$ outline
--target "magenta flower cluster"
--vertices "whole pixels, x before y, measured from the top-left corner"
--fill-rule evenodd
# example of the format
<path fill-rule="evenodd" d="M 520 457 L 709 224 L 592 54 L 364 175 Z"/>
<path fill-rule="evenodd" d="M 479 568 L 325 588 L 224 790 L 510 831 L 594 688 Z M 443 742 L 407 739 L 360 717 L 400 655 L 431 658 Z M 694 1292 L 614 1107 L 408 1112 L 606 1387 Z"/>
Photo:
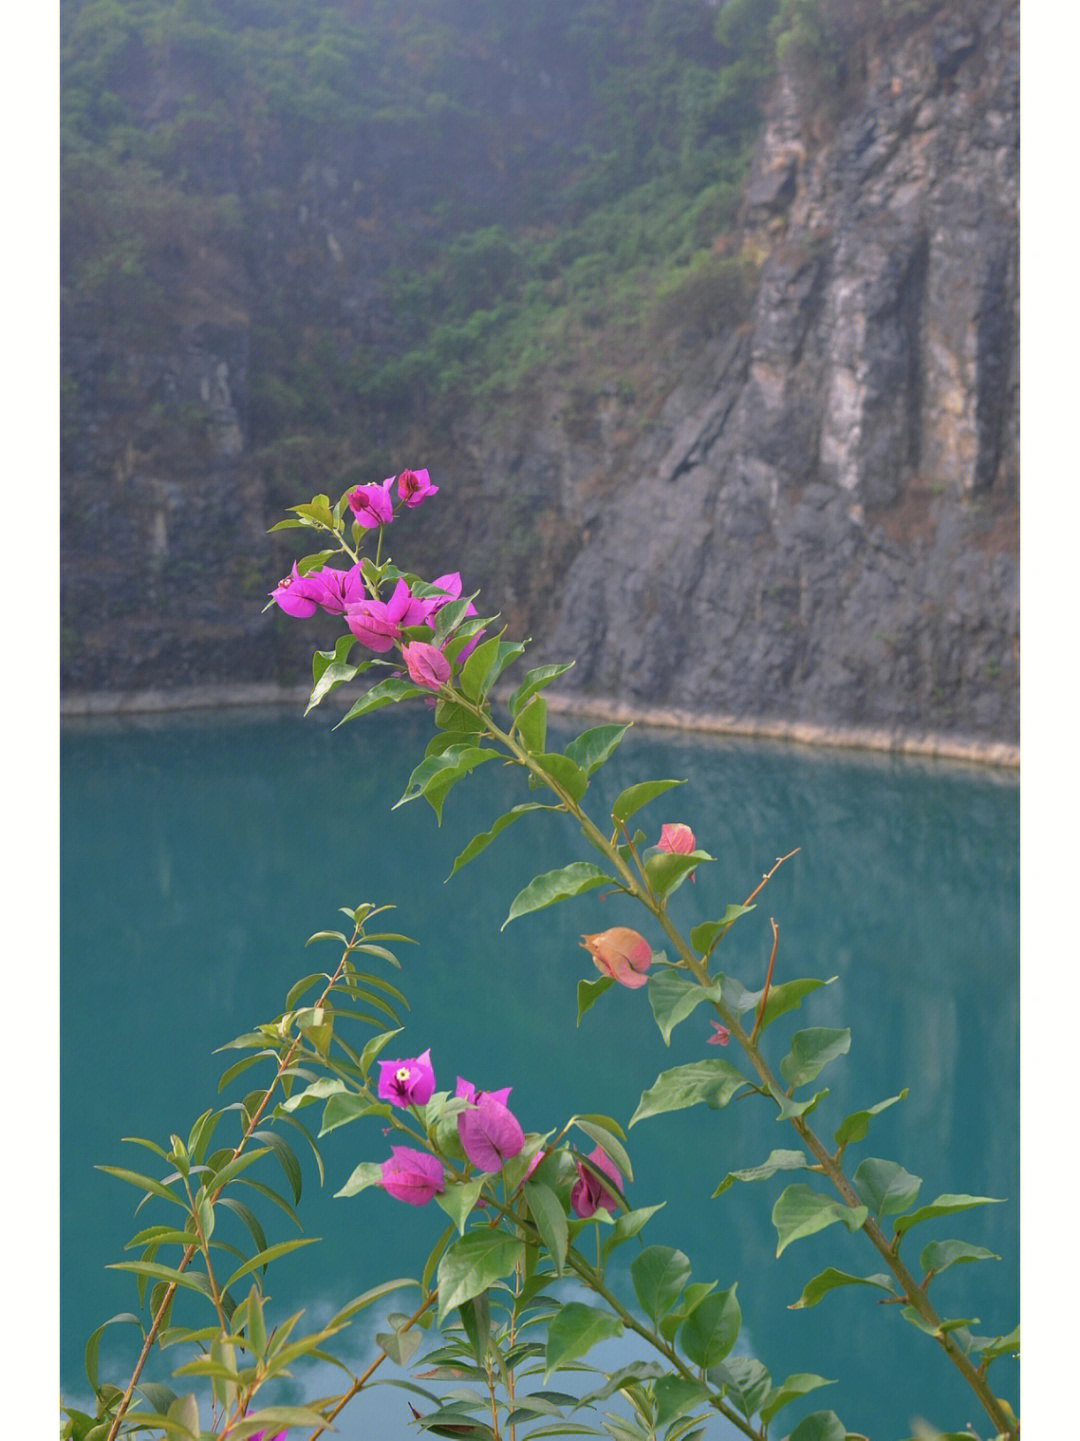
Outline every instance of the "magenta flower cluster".
<path fill-rule="evenodd" d="M 418 596 L 407 581 L 399 578 L 388 600 L 369 594 L 359 562 L 346 571 L 327 566 L 302 574 L 295 562 L 291 571 L 270 594 L 282 611 L 296 618 L 309 618 L 320 609 L 330 614 L 343 615 L 351 632 L 367 649 L 382 655 L 399 646 L 409 676 L 415 684 L 436 691 L 451 678 L 451 665 L 440 646 L 423 639 L 406 639 L 406 633 L 411 627 L 430 626 L 443 606 L 462 597 L 462 578 L 457 571 L 440 576 Z M 396 480 L 399 503 L 412 510 L 438 491 L 426 470 L 406 470 L 381 482 L 356 487 L 345 497 L 358 523 L 365 528 L 384 527 L 394 519 L 393 488 Z M 457 655 L 463 662 L 481 641 L 482 631 L 470 638 Z M 477 616 L 476 606 L 469 601 L 462 620 Z"/>
<path fill-rule="evenodd" d="M 525 1139 L 523 1129 L 507 1105 L 511 1087 L 489 1092 L 480 1091 L 470 1082 L 458 1076 L 455 1096 L 468 1102 L 457 1121 L 458 1135 L 467 1158 L 480 1172 L 493 1173 L 522 1151 Z M 444 1164 L 435 1156 L 401 1146 L 392 1148 L 392 1157 L 381 1165 L 382 1185 L 391 1195 L 410 1204 L 423 1205 L 445 1189 Z M 425 1105 L 435 1091 L 435 1077 L 429 1049 L 417 1057 L 381 1061 L 377 1095 L 398 1108 Z"/>

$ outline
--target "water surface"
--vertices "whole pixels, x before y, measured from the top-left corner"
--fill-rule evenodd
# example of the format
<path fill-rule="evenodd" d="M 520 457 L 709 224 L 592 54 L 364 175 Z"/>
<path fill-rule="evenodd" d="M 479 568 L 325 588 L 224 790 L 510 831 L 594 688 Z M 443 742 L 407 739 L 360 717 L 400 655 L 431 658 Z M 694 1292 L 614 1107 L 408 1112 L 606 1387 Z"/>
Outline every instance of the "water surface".
<path fill-rule="evenodd" d="M 383 712 L 330 733 L 331 717 L 223 716 L 68 725 L 63 736 L 62 1125 L 62 1382 L 66 1395 L 85 1395 L 81 1351 L 91 1327 L 136 1302 L 131 1277 L 105 1269 L 149 1213 L 132 1216 L 138 1193 L 93 1169 L 95 1162 L 140 1167 L 153 1159 L 119 1139 L 136 1134 L 164 1143 L 217 1101 L 218 1045 L 280 1011 L 292 980 L 336 961 L 332 947 L 303 949 L 309 933 L 336 925 L 336 906 L 369 900 L 398 906 L 392 924 L 415 938 L 398 981 L 411 1003 L 401 1053 L 431 1049 L 440 1085 L 462 1074 L 488 1089 L 513 1084 L 512 1105 L 527 1129 L 548 1130 L 576 1110 L 606 1112 L 625 1122 L 659 1071 L 704 1054 L 710 1028 L 701 1009 L 663 1046 L 644 995 L 616 989 L 575 1027 L 575 982 L 590 970 L 580 933 L 643 920 L 600 891 L 500 927 L 511 899 L 533 875 L 589 854 L 564 817 L 531 815 L 445 885 L 456 853 L 504 808 L 530 796 L 514 771 L 489 764 L 451 793 L 441 829 L 424 802 L 390 810 L 424 745 L 429 717 Z M 821 1076 L 832 1092 L 817 1115 L 826 1136 L 846 1113 L 910 1088 L 909 1099 L 879 1116 L 859 1153 L 897 1158 L 923 1179 L 923 1200 L 956 1190 L 1008 1199 L 913 1232 L 912 1261 L 927 1239 L 957 1236 L 991 1248 L 1002 1261 L 954 1268 L 934 1284 L 943 1313 L 979 1317 L 983 1334 L 1011 1330 L 1018 1308 L 1018 802 L 1012 776 L 933 763 L 640 731 L 596 780 L 599 801 L 640 778 L 686 776 L 689 783 L 641 814 L 651 840 L 663 820 L 686 820 L 717 861 L 677 893 L 672 911 L 687 928 L 745 897 L 777 855 L 801 846 L 724 944 L 723 970 L 760 986 L 775 916 L 781 929 L 777 979 L 813 974 L 839 978 L 775 1028 L 775 1061 L 798 1025 L 850 1025 L 852 1053 Z M 700 1107 L 643 1122 L 630 1132 L 634 1205 L 668 1202 L 644 1238 L 684 1249 L 699 1280 L 739 1281 L 745 1340 L 777 1378 L 809 1370 L 842 1382 L 781 1413 L 780 1436 L 806 1411 L 828 1406 L 875 1441 L 907 1436 L 917 1413 L 950 1430 L 981 1419 L 973 1397 L 930 1342 L 856 1286 L 830 1295 L 816 1309 L 789 1311 L 806 1280 L 828 1264 L 865 1274 L 881 1269 L 866 1242 L 834 1228 L 776 1255 L 769 1211 L 786 1178 L 709 1196 L 726 1171 L 755 1164 L 791 1141 L 754 1098 L 715 1112 Z M 358 1160 L 382 1160 L 388 1144 L 375 1125 L 356 1124 L 325 1138 L 326 1187 L 307 1164 L 301 1214 L 308 1232 L 326 1242 L 276 1265 L 269 1278 L 286 1311 L 306 1305 L 314 1322 L 388 1274 L 416 1274 L 446 1218 L 433 1206 L 417 1212 L 374 1190 L 345 1201 L 332 1198 Z M 403 1394 L 389 1389 L 344 1413 L 342 1436 L 411 1435 Z M 113 1326 L 102 1351 L 122 1365 L 136 1331 Z M 1016 1401 L 1016 1363 L 994 1365 L 999 1389 Z"/>

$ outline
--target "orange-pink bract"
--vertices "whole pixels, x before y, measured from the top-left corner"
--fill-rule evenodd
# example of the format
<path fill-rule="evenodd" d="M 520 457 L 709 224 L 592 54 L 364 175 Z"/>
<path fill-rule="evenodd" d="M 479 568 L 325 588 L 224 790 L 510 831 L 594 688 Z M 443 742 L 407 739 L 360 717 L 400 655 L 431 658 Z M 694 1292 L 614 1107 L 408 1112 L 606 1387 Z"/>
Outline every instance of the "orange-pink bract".
<path fill-rule="evenodd" d="M 647 971 L 652 961 L 652 949 L 641 934 L 629 927 L 613 927 L 602 932 L 583 936 L 581 943 L 590 953 L 596 966 L 601 972 L 627 987 L 638 988 L 647 984 Z"/>

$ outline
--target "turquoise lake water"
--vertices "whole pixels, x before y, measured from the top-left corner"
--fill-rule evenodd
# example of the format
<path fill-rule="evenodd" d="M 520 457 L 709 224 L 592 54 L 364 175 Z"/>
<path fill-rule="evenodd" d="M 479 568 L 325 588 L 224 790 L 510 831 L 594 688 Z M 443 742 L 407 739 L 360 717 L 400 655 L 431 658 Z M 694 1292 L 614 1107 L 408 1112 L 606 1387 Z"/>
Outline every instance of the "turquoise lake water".
<path fill-rule="evenodd" d="M 131 1188 L 93 1169 L 95 1162 L 150 1170 L 153 1157 L 119 1138 L 137 1134 L 165 1144 L 212 1104 L 227 1057 L 213 1048 L 281 1011 L 292 981 L 337 960 L 331 946 L 303 949 L 308 934 L 336 926 L 338 905 L 395 903 L 392 926 L 418 939 L 392 977 L 412 1004 L 397 1055 L 431 1049 L 439 1084 L 452 1089 L 458 1073 L 487 1089 L 513 1085 L 512 1107 L 527 1130 L 549 1130 L 578 1110 L 628 1118 L 660 1070 L 718 1051 L 702 1007 L 663 1045 L 644 994 L 615 988 L 575 1028 L 577 979 L 594 973 L 579 935 L 644 919 L 599 891 L 500 927 L 512 897 L 533 875 L 590 855 L 565 817 L 530 815 L 445 885 L 455 854 L 506 807 L 531 797 L 514 771 L 488 765 L 450 794 L 441 829 L 424 801 L 391 810 L 427 740 L 428 715 L 381 712 L 330 734 L 332 716 L 263 714 L 67 725 L 62 738 L 62 1385 L 66 1397 L 86 1400 L 82 1350 L 93 1326 L 136 1305 L 133 1278 L 104 1268 L 151 1215 Z M 910 1088 L 909 1099 L 875 1118 L 868 1140 L 849 1153 L 895 1158 L 923 1179 L 922 1202 L 948 1191 L 1007 1198 L 913 1231 L 909 1265 L 927 1240 L 960 1237 L 993 1250 L 1002 1260 L 951 1268 L 930 1293 L 944 1315 L 978 1317 L 980 1334 L 1008 1333 L 1018 1319 L 1018 791 L 1012 775 L 935 764 L 637 731 L 593 784 L 601 802 L 636 780 L 679 775 L 689 782 L 641 814 L 644 829 L 685 820 L 716 861 L 677 893 L 671 910 L 686 929 L 744 898 L 777 855 L 801 847 L 723 944 L 722 970 L 760 986 L 776 917 L 781 933 L 776 980 L 814 974 L 840 978 L 770 1030 L 775 1064 L 797 1027 L 850 1025 L 852 1052 L 821 1075 L 831 1092 L 814 1119 L 827 1137 L 846 1114 Z M 788 1310 L 807 1280 L 828 1265 L 867 1275 L 883 1268 L 865 1240 L 834 1227 L 776 1254 L 770 1207 L 790 1176 L 709 1196 L 723 1175 L 794 1144 L 754 1097 L 716 1112 L 699 1107 L 644 1121 L 629 1131 L 634 1206 L 668 1201 L 643 1238 L 685 1250 L 698 1280 L 739 1281 L 743 1339 L 777 1379 L 802 1370 L 841 1380 L 780 1413 L 777 1437 L 812 1409 L 834 1408 L 850 1429 L 881 1441 L 909 1436 L 916 1414 L 946 1429 L 990 1429 L 974 1398 L 932 1343 L 861 1286 L 832 1292 L 815 1309 Z M 325 1137 L 326 1187 L 307 1157 L 301 1214 L 307 1233 L 327 1239 L 280 1262 L 268 1274 L 279 1318 L 304 1305 L 313 1323 L 387 1276 L 417 1274 L 446 1217 L 435 1207 L 408 1209 L 378 1190 L 332 1199 L 357 1162 L 388 1154 L 378 1123 L 357 1122 Z M 412 1436 L 404 1392 L 384 1387 L 342 1414 L 341 1437 Z M 135 1328 L 112 1326 L 102 1342 L 103 1372 L 131 1365 Z M 1006 1357 L 991 1369 L 1000 1393 L 1017 1403 L 1018 1363 Z M 361 1366 L 373 1327 L 360 1325 L 352 1355 Z M 273 1241 L 294 1233 L 268 1207 Z M 630 1245 L 617 1284 L 629 1294 Z"/>

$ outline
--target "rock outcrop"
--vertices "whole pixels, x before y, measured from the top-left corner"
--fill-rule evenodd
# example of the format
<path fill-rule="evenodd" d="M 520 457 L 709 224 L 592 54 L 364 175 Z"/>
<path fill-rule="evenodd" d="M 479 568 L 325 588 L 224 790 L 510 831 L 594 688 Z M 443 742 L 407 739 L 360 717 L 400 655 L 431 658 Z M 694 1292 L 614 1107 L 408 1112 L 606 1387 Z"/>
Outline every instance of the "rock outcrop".
<path fill-rule="evenodd" d="M 513 411 L 469 411 L 400 464 L 428 464 L 444 491 L 438 505 L 417 512 L 420 564 L 464 570 L 516 633 L 537 636 L 536 659 L 578 659 L 565 684 L 572 694 L 730 717 L 778 719 L 1015 741 L 1018 728 L 1018 275 L 1018 7 L 1015 0 L 936 5 L 930 0 L 849 61 L 833 95 L 793 60 L 782 67 L 747 185 L 738 233 L 722 243 L 758 277 L 751 303 L 727 326 L 685 348 L 662 402 L 647 412 L 620 386 L 597 394 L 550 380 Z M 245 418 L 253 295 L 195 305 L 162 352 L 105 353 L 71 317 L 65 362 L 77 385 L 65 451 L 65 685 L 70 693 L 298 679 L 318 630 L 260 612 L 273 577 L 265 531 L 291 499 L 262 467 Z M 165 471 L 161 431 L 178 412 L 199 416 L 198 443 Z M 343 267 L 330 246 L 326 267 Z"/>
<path fill-rule="evenodd" d="M 879 56 L 824 135 L 819 112 L 790 70 L 782 76 L 746 192 L 741 245 L 762 264 L 751 321 L 711 343 L 688 367 L 654 423 L 638 436 L 617 396 L 600 397 L 583 424 L 580 401 L 552 392 L 509 443 L 476 424 L 454 437 L 474 457 L 474 476 L 496 475 L 562 550 L 519 555 L 496 581 L 525 620 L 551 607 L 542 658 L 578 657 L 567 681 L 576 693 L 740 718 L 771 718 L 1016 741 L 1018 728 L 1017 385 L 1018 91 L 1016 6 L 979 6 L 961 24 L 954 6 L 942 7 Z"/>

